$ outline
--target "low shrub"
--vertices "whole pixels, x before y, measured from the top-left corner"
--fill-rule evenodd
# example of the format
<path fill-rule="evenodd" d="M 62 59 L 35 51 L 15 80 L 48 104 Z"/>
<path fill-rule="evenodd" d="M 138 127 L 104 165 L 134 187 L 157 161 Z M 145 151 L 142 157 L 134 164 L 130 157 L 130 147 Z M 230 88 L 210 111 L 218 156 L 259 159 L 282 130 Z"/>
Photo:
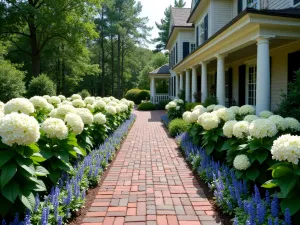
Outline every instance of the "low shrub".
<path fill-rule="evenodd" d="M 148 111 L 155 110 L 156 108 L 156 107 L 153 103 L 149 102 L 143 102 L 145 103 L 142 103 L 138 106 L 138 110 L 144 111 Z"/>
<path fill-rule="evenodd" d="M 38 96 L 42 96 L 46 95 L 53 96 L 56 94 L 56 90 L 54 82 L 46 75 L 44 74 L 39 75 L 39 76 L 32 79 L 29 84 L 27 94 L 29 97 Z"/>
<path fill-rule="evenodd" d="M 165 110 L 166 106 L 170 101 L 171 100 L 167 100 L 165 101 L 161 101 L 157 104 L 156 105 L 156 109 L 159 110 Z"/>
<path fill-rule="evenodd" d="M 88 90 L 85 89 L 80 92 L 78 94 L 84 99 L 87 97 L 91 96 Z"/>
<path fill-rule="evenodd" d="M 207 97 L 203 104 L 204 107 L 207 107 L 211 105 L 217 105 L 218 104 L 218 100 L 216 96 L 211 96 Z"/>
<path fill-rule="evenodd" d="M 181 99 L 175 99 L 167 104 L 165 108 L 167 111 L 168 116 L 170 120 L 173 120 L 177 118 L 182 118 L 182 115 L 185 110 L 184 103 L 185 102 Z"/>
<path fill-rule="evenodd" d="M 136 89 L 132 89 L 126 92 L 128 93 L 125 94 L 125 98 L 128 100 L 135 102 L 136 105 L 137 103 L 136 104 L 137 100 L 137 97 L 138 95 L 141 91 L 141 89 L 134 88 Z"/>
<path fill-rule="evenodd" d="M 275 114 L 278 114 L 284 117 L 293 117 L 299 120 L 300 120 L 300 100 L 299 102 L 300 96 L 300 69 L 296 74 L 296 78 L 295 82 L 289 84 L 288 87 L 288 92 L 284 94 L 282 94 L 282 98 L 281 102 L 278 107 L 278 109 Z"/>
<path fill-rule="evenodd" d="M 146 100 L 150 100 L 150 91 L 146 90 L 142 90 L 137 94 L 135 104 L 139 104 L 143 101 Z"/>
<path fill-rule="evenodd" d="M 187 131 L 188 129 L 188 123 L 183 120 L 184 119 L 176 119 L 172 120 L 169 124 L 168 128 L 171 136 L 174 137 L 182 133 Z"/>
<path fill-rule="evenodd" d="M 0 58 L 0 100 L 4 102 L 6 102 L 13 98 L 19 97 L 23 95 L 25 92 L 25 82 L 22 81 L 25 77 L 25 73 L 19 70 L 15 67 L 15 66 L 10 63 L 6 61 L 2 61 Z"/>
<path fill-rule="evenodd" d="M 186 102 L 185 105 L 185 110 L 188 111 L 192 111 L 193 108 L 198 105 L 201 105 L 201 103 L 192 103 Z"/>

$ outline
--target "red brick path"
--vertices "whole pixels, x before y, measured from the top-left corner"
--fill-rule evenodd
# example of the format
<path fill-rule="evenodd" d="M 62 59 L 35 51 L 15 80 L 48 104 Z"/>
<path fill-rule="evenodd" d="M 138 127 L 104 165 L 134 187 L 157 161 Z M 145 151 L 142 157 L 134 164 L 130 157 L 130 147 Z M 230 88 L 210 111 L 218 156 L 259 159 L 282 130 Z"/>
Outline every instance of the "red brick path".
<path fill-rule="evenodd" d="M 135 112 L 137 115 L 137 120 L 131 130 L 105 180 L 81 225 L 187 225 L 212 225 L 221 224 L 215 215 L 211 205 L 207 199 L 192 173 L 178 151 L 177 146 L 173 139 L 169 138 L 160 121 L 160 116 L 164 113 L 156 111 L 154 112 Z"/>

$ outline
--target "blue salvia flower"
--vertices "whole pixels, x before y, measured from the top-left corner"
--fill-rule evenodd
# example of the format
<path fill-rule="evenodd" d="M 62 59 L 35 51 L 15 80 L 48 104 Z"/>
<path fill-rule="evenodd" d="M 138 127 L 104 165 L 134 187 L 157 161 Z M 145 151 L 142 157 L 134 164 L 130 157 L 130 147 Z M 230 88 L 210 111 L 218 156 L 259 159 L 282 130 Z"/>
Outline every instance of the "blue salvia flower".
<path fill-rule="evenodd" d="M 41 225 L 47 225 L 48 223 L 49 209 L 48 207 L 44 207 L 42 211 L 41 221 Z"/>
<path fill-rule="evenodd" d="M 238 222 L 238 220 L 236 216 L 234 219 L 234 224 L 232 225 L 239 225 Z"/>
<path fill-rule="evenodd" d="M 279 225 L 279 221 L 278 218 L 275 218 L 274 225 Z"/>
<path fill-rule="evenodd" d="M 19 215 L 20 214 L 16 213 L 14 219 L 12 223 L 14 225 L 18 225 L 20 221 L 19 220 Z"/>
<path fill-rule="evenodd" d="M 261 203 L 260 202 L 257 206 L 257 213 L 256 211 L 257 215 L 257 219 L 259 224 L 263 224 L 265 220 L 266 213 L 266 209 L 264 205 Z"/>
<path fill-rule="evenodd" d="M 57 220 L 57 223 L 58 225 L 62 225 L 62 217 L 60 215 Z"/>
<path fill-rule="evenodd" d="M 3 219 L 1 224 L 4 225 L 6 225 L 6 220 Z"/>
<path fill-rule="evenodd" d="M 272 217 L 271 219 L 269 216 L 268 221 L 268 225 L 273 225 Z"/>
<path fill-rule="evenodd" d="M 284 216 L 284 221 L 286 225 L 292 225 L 291 217 L 290 210 L 287 208 L 286 208 Z"/>
<path fill-rule="evenodd" d="M 260 192 L 257 186 L 255 184 L 254 188 L 255 192 L 255 203 L 258 204 L 260 203 L 261 199 Z"/>
<path fill-rule="evenodd" d="M 30 210 L 27 209 L 26 212 L 24 219 L 24 221 L 23 225 L 31 225 L 31 215 Z"/>
<path fill-rule="evenodd" d="M 36 194 L 35 199 L 35 203 L 34 212 L 38 212 L 37 211 L 40 204 L 40 199 L 38 194 Z"/>
<path fill-rule="evenodd" d="M 271 204 L 270 203 L 270 195 L 268 190 L 266 190 L 265 195 L 265 200 L 267 205 Z"/>
<path fill-rule="evenodd" d="M 248 205 L 248 211 L 249 219 L 251 223 L 252 225 L 255 220 L 255 209 L 252 202 L 249 202 Z"/>
<path fill-rule="evenodd" d="M 277 195 L 275 195 L 271 203 L 271 215 L 275 218 L 279 216 L 279 207 Z"/>

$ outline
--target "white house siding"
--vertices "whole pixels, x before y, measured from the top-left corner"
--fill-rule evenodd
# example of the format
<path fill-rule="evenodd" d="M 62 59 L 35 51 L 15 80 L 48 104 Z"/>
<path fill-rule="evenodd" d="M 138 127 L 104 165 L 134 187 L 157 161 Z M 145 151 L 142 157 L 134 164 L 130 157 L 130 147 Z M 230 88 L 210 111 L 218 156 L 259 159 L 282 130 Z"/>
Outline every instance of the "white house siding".
<path fill-rule="evenodd" d="M 211 26 L 212 30 L 212 34 L 216 33 L 218 31 L 228 23 L 232 18 L 232 12 L 233 4 L 232 0 L 211 0 L 211 8 L 210 12 L 211 12 L 212 19 L 211 23 L 213 24 Z"/>
<path fill-rule="evenodd" d="M 178 59 L 177 63 L 179 63 L 182 59 L 182 54 L 180 55 L 181 50 L 180 49 L 180 34 L 179 32 L 176 36 L 176 38 L 174 40 L 171 45 L 170 52 L 174 49 L 172 48 L 175 48 L 177 41 L 178 43 Z"/>
<path fill-rule="evenodd" d="M 232 0 L 232 18 L 236 17 L 238 14 L 238 0 Z"/>
<path fill-rule="evenodd" d="M 281 9 L 286 8 L 293 7 L 293 0 L 269 0 L 268 3 L 268 9 Z"/>

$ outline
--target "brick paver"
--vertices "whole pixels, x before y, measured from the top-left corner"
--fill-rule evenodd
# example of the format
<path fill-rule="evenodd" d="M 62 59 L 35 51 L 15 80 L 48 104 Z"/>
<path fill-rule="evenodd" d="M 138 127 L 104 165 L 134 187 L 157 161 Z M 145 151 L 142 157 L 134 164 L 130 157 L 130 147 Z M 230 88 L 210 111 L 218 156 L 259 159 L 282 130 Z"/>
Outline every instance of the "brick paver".
<path fill-rule="evenodd" d="M 102 185 L 82 223 L 85 225 L 131 225 L 182 225 L 186 224 L 191 225 L 220 225 L 221 223 L 213 208 L 178 150 L 175 141 L 167 135 L 160 120 L 160 116 L 164 113 L 161 111 L 155 111 L 151 112 L 135 112 L 137 116 L 137 120 L 128 135 L 119 152 L 115 161 Z"/>

